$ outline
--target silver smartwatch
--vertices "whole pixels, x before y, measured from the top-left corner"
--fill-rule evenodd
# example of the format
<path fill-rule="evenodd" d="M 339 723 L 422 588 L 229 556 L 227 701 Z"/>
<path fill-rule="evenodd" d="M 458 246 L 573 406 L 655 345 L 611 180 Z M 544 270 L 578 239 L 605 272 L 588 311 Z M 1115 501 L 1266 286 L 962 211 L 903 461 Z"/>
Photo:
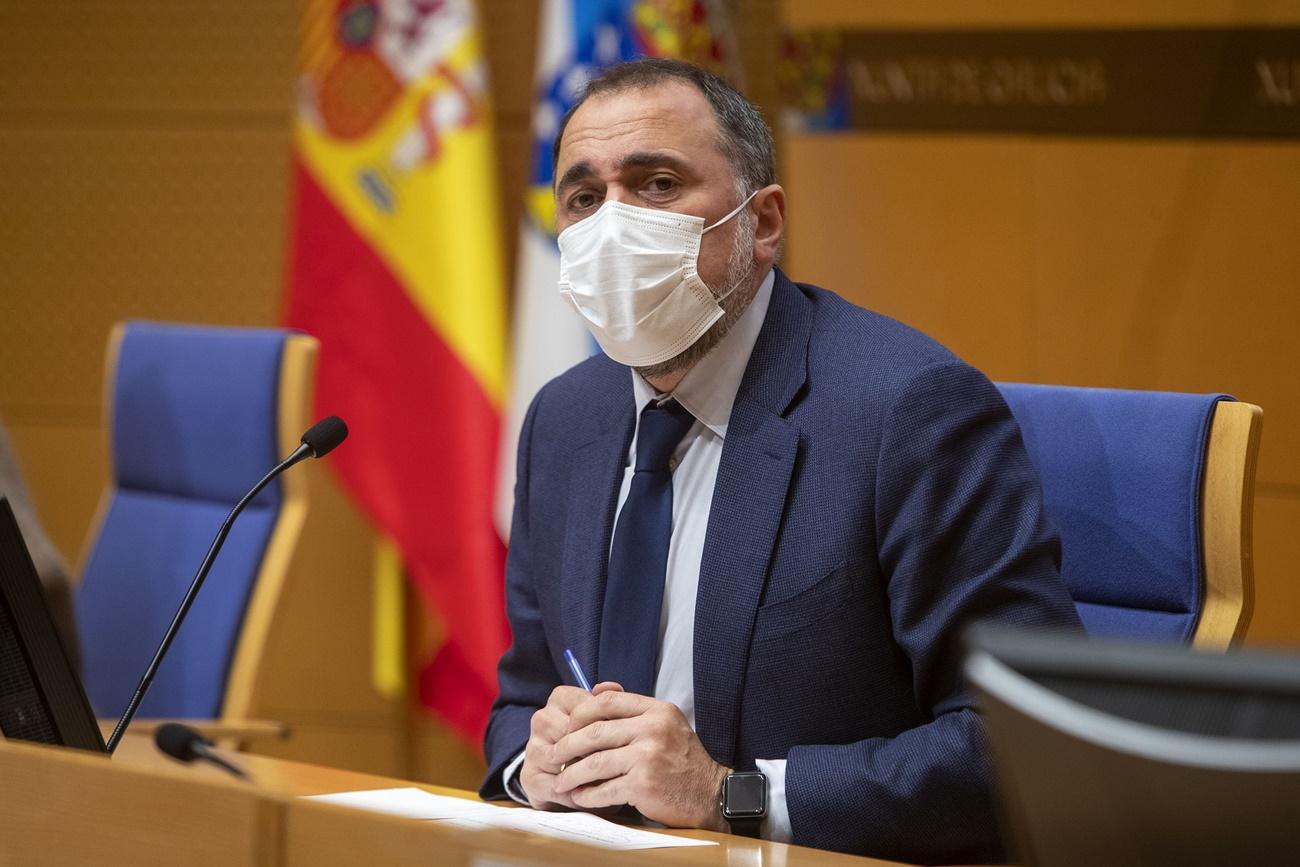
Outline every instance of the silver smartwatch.
<path fill-rule="evenodd" d="M 719 804 L 722 816 L 729 824 L 733 834 L 759 838 L 762 821 L 767 814 L 767 779 L 759 770 L 729 773 L 722 783 Z"/>

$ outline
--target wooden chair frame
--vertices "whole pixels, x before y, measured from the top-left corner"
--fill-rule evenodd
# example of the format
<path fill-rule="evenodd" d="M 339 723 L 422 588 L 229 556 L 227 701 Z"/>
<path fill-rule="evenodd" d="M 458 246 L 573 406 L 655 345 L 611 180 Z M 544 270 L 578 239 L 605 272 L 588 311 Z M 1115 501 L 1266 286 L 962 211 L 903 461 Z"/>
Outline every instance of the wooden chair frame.
<path fill-rule="evenodd" d="M 235 651 L 223 701 L 221 721 L 226 724 L 247 719 L 253 697 L 257 674 L 289 569 L 308 511 L 307 476 L 303 473 L 286 472 L 280 478 L 282 500 L 280 512 L 270 537 L 248 605 Z M 320 342 L 308 335 L 291 335 L 286 339 L 280 369 L 277 428 L 280 455 L 288 455 L 299 446 L 301 435 L 312 423 L 315 368 Z"/>
<path fill-rule="evenodd" d="M 1211 425 L 1200 498 L 1204 583 L 1204 601 L 1192 642 L 1196 648 L 1225 649 L 1243 638 L 1252 616 L 1254 586 L 1252 532 L 1256 466 L 1263 422 L 1262 408 L 1251 404 L 1221 400 L 1216 406 Z"/>

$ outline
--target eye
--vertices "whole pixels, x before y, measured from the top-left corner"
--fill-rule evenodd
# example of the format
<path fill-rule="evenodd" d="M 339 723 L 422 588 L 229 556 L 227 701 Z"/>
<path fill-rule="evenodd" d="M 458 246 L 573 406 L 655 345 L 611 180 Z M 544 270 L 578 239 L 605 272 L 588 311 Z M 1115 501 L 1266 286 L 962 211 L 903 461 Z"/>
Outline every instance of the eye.
<path fill-rule="evenodd" d="M 595 193 L 588 191 L 583 191 L 577 193 L 569 198 L 568 203 L 569 210 L 574 211 L 580 211 L 589 209 L 598 203 L 598 198 Z"/>
<path fill-rule="evenodd" d="M 656 194 L 665 194 L 673 192 L 678 186 L 676 179 L 670 176 L 664 175 L 658 175 L 653 177 L 647 182 L 646 187 L 647 191 Z"/>

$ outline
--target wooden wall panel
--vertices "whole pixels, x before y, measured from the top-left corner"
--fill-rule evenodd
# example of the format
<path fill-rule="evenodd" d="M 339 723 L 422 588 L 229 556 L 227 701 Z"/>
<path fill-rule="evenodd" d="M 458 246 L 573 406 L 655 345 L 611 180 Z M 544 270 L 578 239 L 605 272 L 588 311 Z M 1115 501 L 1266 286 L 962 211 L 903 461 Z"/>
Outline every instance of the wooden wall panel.
<path fill-rule="evenodd" d="M 97 417 L 79 418 L 42 413 L 42 417 L 24 419 L 0 407 L 0 416 L 12 436 L 13 446 L 22 463 L 22 470 L 45 531 L 76 575 L 80 574 L 80 559 L 90 524 L 100 499 L 103 481 L 107 476 L 106 442 Z"/>
<path fill-rule="evenodd" d="M 731 0 L 724 5 L 729 9 L 734 28 L 734 42 L 738 51 L 744 73 L 745 95 L 761 109 L 779 140 L 780 95 L 777 76 L 780 65 L 781 33 L 781 0 Z"/>
<path fill-rule="evenodd" d="M 251 4 L 242 10 L 211 0 L 159 0 L 130 4 L 93 0 L 76 4 L 0 3 L 0 245 L 5 263 L 0 312 L 0 412 L 13 433 L 50 535 L 71 562 L 76 562 L 106 474 L 100 425 L 104 343 L 111 323 L 132 317 L 238 324 L 270 323 L 278 310 L 288 158 L 288 127 L 298 10 L 293 0 Z"/>
<path fill-rule="evenodd" d="M 930 0 L 920 3 L 903 0 L 783 0 L 784 22 L 795 28 L 824 27 L 959 27 L 1068 26 L 1115 27 L 1169 24 L 1180 25 L 1263 24 L 1293 22 L 1298 16 L 1296 0 L 1092 0 L 1086 3 L 1066 3 L 1059 0 L 1002 0 L 996 3 L 972 3 L 967 0 Z"/>
<path fill-rule="evenodd" d="M 1300 562 L 1300 498 L 1295 491 L 1269 485 L 1259 487 L 1255 503 L 1254 527 L 1257 585 L 1254 614 L 1247 640 L 1255 644 L 1294 647 L 1300 643 L 1300 582 L 1297 576 L 1297 566 Z M 1266 412 L 1265 435 L 1269 432 Z"/>
<path fill-rule="evenodd" d="M 299 3 L 289 0 L 231 3 L 212 0 L 90 0 L 53 4 L 17 1 L 0 4 L 0 102 L 8 116 L 30 114 L 44 121 L 83 130 L 91 125 L 134 126 L 145 124 L 196 127 L 264 124 L 268 115 L 284 118 L 292 100 Z"/>
<path fill-rule="evenodd" d="M 1291 145 L 1208 145 L 1112 141 L 1086 144 L 966 136 L 958 144 L 939 137 L 791 136 L 784 173 L 791 190 L 792 271 L 805 279 L 825 283 L 883 312 L 921 322 L 965 356 L 981 359 L 996 377 L 1050 378 L 1077 384 L 1122 385 L 1139 376 L 1151 387 L 1221 389 L 1269 405 L 1268 427 L 1300 430 L 1293 384 L 1282 378 L 1256 375 L 1291 353 L 1300 294 L 1291 290 L 1300 271 L 1300 245 L 1293 244 L 1290 221 L 1274 218 L 1300 202 L 1300 172 L 1292 169 L 1300 149 Z M 1261 481 L 1300 484 L 1300 466 L 1266 442 Z"/>
<path fill-rule="evenodd" d="M 1250 642 L 1300 644 L 1300 598 L 1295 541 L 1300 531 L 1300 409 L 1294 371 L 1300 368 L 1300 246 L 1295 240 L 1300 211 L 1300 142 L 970 133 L 851 133 L 787 134 L 782 166 L 790 197 L 790 271 L 799 278 L 828 285 L 859 303 L 901 319 L 935 336 L 996 379 L 1131 388 L 1228 392 L 1265 408 L 1255 531 L 1257 598 Z M 1229 26 L 1300 21 L 1300 3 L 1156 2 L 1066 5 L 1024 0 L 1005 4 L 801 2 L 784 4 L 790 23 L 802 26 L 860 27 L 1167 26 Z"/>
<path fill-rule="evenodd" d="M 0 353 L 22 348 L 27 355 L 24 378 L 6 378 L 0 386 L 0 405 L 99 406 L 103 343 L 112 321 L 133 317 L 248 325 L 272 322 L 278 312 L 287 198 L 288 130 L 161 130 L 148 127 L 128 130 L 25 129 L 0 131 L 0 161 L 6 205 L 0 238 L 11 264 L 0 336 Z"/>
<path fill-rule="evenodd" d="M 76 4 L 0 2 L 0 249 L 5 265 L 0 294 L 0 416 L 10 430 L 45 525 L 69 561 L 76 564 L 107 476 L 101 386 L 105 339 L 112 322 L 131 317 L 238 325 L 275 325 L 282 296 L 295 64 L 301 8 L 299 0 L 143 0 L 85 0 Z M 409 723 L 405 705 L 383 700 L 370 690 L 372 531 L 324 468 L 311 467 L 313 508 L 285 595 L 289 617 L 276 624 L 257 701 L 259 713 L 289 722 L 299 734 L 290 742 L 257 744 L 259 750 L 386 773 L 449 777 L 465 785 L 482 771 L 477 749 L 430 725 Z M 538 0 L 487 0 L 480 5 L 497 134 L 498 190 L 507 258 L 512 261 L 526 175 Z M 420 753 L 407 765 L 409 740 Z"/>
<path fill-rule="evenodd" d="M 513 287 L 517 229 L 523 216 L 524 193 L 531 169 L 531 108 L 534 96 L 533 75 L 540 7 L 536 0 L 479 0 L 485 45 L 491 80 L 501 222 L 508 265 L 507 272 L 508 285 Z"/>
<path fill-rule="evenodd" d="M 0 415 L 11 430 L 44 523 L 70 563 L 76 563 L 107 476 L 102 393 L 105 341 L 112 322 L 131 317 L 255 326 L 276 324 L 281 305 L 294 65 L 300 10 L 296 0 L 233 4 L 211 0 L 158 0 L 134 4 L 89 0 L 76 4 L 0 3 L 0 232 L 5 268 L 0 320 Z M 405 770 L 405 705 L 376 695 L 369 684 L 371 532 L 322 464 L 295 469 L 311 476 L 312 506 L 271 637 L 254 703 L 256 713 L 290 723 L 298 736 L 266 749 L 294 757 L 399 774 Z"/>

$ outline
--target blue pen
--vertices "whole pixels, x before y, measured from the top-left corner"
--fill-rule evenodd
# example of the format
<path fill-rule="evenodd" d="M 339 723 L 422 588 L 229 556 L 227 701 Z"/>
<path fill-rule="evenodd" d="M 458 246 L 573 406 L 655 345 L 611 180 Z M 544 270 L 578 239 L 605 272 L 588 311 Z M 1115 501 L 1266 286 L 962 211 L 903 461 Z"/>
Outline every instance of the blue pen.
<path fill-rule="evenodd" d="M 592 692 L 592 687 L 581 666 L 577 658 L 571 650 L 566 648 L 564 652 L 564 657 L 580 687 L 589 692 Z"/>

